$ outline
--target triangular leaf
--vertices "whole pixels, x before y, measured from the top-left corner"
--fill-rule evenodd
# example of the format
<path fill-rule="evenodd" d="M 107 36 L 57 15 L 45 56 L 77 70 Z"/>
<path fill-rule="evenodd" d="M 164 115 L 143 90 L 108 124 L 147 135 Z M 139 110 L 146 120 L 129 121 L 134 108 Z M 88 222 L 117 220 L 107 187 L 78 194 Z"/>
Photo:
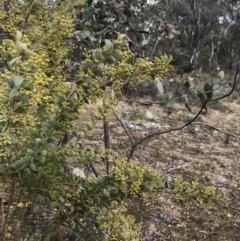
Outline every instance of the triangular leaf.
<path fill-rule="evenodd" d="M 18 89 L 12 89 L 9 94 L 9 98 L 11 99 L 18 93 Z"/>
<path fill-rule="evenodd" d="M 202 104 L 205 104 L 207 100 L 207 98 L 205 94 L 203 93 L 199 93 L 199 91 L 197 95 L 200 100 Z"/>
<path fill-rule="evenodd" d="M 13 41 L 9 39 L 6 39 L 2 40 L 3 45 L 7 46 L 12 48 L 16 46 L 15 45 L 14 41 Z"/>
<path fill-rule="evenodd" d="M 9 53 L 5 51 L 0 50 L 0 54 L 5 60 L 10 61 L 13 59 L 13 56 Z"/>
<path fill-rule="evenodd" d="M 123 55 L 121 51 L 119 49 L 115 49 L 112 53 L 113 57 L 117 60 L 120 61 L 122 59 L 122 55 Z"/>
<path fill-rule="evenodd" d="M 16 101 L 23 102 L 21 103 L 28 104 L 29 102 L 29 98 L 26 94 L 23 94 L 19 95 L 16 97 Z"/>
<path fill-rule="evenodd" d="M 224 75 L 224 71 L 220 71 L 218 74 L 218 76 L 222 79 L 224 79 L 225 73 Z"/>
<path fill-rule="evenodd" d="M 115 63 L 116 61 L 116 59 L 111 55 L 109 56 L 105 59 L 105 61 L 106 63 L 111 64 Z"/>
<path fill-rule="evenodd" d="M 142 46 L 144 46 L 148 44 L 148 40 L 144 39 L 142 42 Z"/>
<path fill-rule="evenodd" d="M 80 39 L 84 39 L 91 36 L 91 32 L 87 30 L 82 30 L 84 31 L 75 32 L 76 35 L 80 37 Z"/>
<path fill-rule="evenodd" d="M 45 5 L 44 3 L 38 1 L 33 4 L 31 9 L 34 10 L 42 9 Z"/>
<path fill-rule="evenodd" d="M 212 99 L 213 92 L 212 91 L 212 86 L 210 84 L 206 83 L 204 86 L 204 90 L 207 97 L 207 99 L 210 99 L 208 100 Z"/>
<path fill-rule="evenodd" d="M 24 80 L 20 86 L 20 88 L 27 90 L 32 90 L 34 86 L 33 85 L 31 81 L 27 80 L 25 80 L 25 82 Z"/>
<path fill-rule="evenodd" d="M 15 86 L 18 87 L 22 84 L 23 80 L 23 77 L 21 76 L 15 76 L 13 79 Z"/>
<path fill-rule="evenodd" d="M 20 42 L 22 38 L 22 32 L 21 31 L 17 31 L 16 34 L 16 38 L 15 36 L 16 42 Z"/>
<path fill-rule="evenodd" d="M 13 59 L 8 63 L 11 65 L 13 65 L 13 63 L 18 62 L 22 57 L 23 56 L 19 56 Z"/>
<path fill-rule="evenodd" d="M 111 41 L 107 39 L 105 41 L 105 46 L 108 51 L 109 52 L 113 50 L 113 45 Z"/>

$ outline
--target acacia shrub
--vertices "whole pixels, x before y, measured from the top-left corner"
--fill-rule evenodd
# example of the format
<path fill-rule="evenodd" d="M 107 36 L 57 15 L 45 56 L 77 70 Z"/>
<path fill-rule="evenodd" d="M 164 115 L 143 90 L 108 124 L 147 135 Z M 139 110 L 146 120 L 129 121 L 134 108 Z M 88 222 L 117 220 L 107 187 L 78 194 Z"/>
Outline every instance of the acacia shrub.
<path fill-rule="evenodd" d="M 113 95 L 104 99 L 103 105 L 96 108 L 94 115 L 84 125 L 82 129 L 78 128 L 80 120 L 89 113 L 83 111 L 86 105 L 96 103 L 98 99 L 103 98 L 106 87 L 110 87 L 117 94 L 126 79 L 134 83 L 146 79 L 150 76 L 154 76 L 161 80 L 164 74 L 173 68 L 169 65 L 172 57 L 164 55 L 151 61 L 144 58 L 139 58 L 132 64 L 133 54 L 125 48 L 129 38 L 123 34 L 118 34 L 117 38 L 111 41 L 106 39 L 103 46 L 99 45 L 93 50 L 83 50 L 84 59 L 79 65 L 74 74 L 67 74 L 64 69 L 75 64 L 69 56 L 74 49 L 74 45 L 69 44 L 69 39 L 80 41 L 74 37 L 74 24 L 71 17 L 76 9 L 70 0 L 60 5 L 53 1 L 40 1 L 30 0 L 10 3 L 9 9 L 0 10 L 0 29 L 9 36 L 4 38 L 0 47 L 0 51 L 2 67 L 0 77 L 1 82 L 0 97 L 0 178 L 2 187 L 7 196 L 6 201 L 2 199 L 1 218 L 2 231 L 0 235 L 1 240 L 52 240 L 56 239 L 73 240 L 141 240 L 141 226 L 134 224 L 134 218 L 126 215 L 127 205 L 127 200 L 143 192 L 153 193 L 163 187 L 164 181 L 164 176 L 148 167 L 143 166 L 136 162 L 126 160 L 110 150 L 97 150 L 79 145 L 84 137 L 94 126 L 100 120 L 105 120 L 108 112 L 117 102 Z M 97 176 L 86 177 L 84 170 L 86 166 L 105 165 L 106 159 L 110 164 L 110 171 Z M 199 187 L 194 184 L 194 188 L 182 182 L 171 185 L 172 192 L 178 194 L 187 192 L 189 196 Z M 66 134 L 74 131 L 76 137 L 65 145 L 60 144 Z M 63 171 L 70 163 L 74 163 L 73 172 L 69 173 Z M 47 213 L 47 218 L 42 218 L 41 213 Z M 214 196 L 215 192 L 211 191 L 210 196 Z M 29 221 L 30 216 L 33 221 Z"/>
<path fill-rule="evenodd" d="M 0 139 L 0 164 L 1 184 L 8 194 L 7 202 L 2 202 L 2 216 L 1 221 L 2 227 L 1 240 L 18 240 L 22 237 L 31 240 L 51 240 L 56 237 L 67 240 L 140 240 L 139 226 L 135 225 L 132 217 L 126 216 L 126 205 L 125 200 L 144 191 L 151 192 L 163 186 L 163 176 L 146 167 L 142 166 L 135 162 L 127 162 L 108 150 L 97 151 L 79 146 L 80 141 L 93 127 L 97 120 L 104 119 L 108 110 L 117 102 L 112 96 L 106 98 L 102 107 L 96 109 L 95 116 L 86 124 L 82 130 L 78 130 L 79 121 L 83 114 L 82 110 L 86 104 L 95 102 L 104 96 L 105 87 L 109 86 L 117 92 L 125 79 L 140 80 L 152 74 L 158 75 L 160 79 L 163 74 L 172 68 L 168 63 L 172 60 L 167 56 L 163 56 L 151 62 L 146 59 L 139 59 L 133 64 L 128 64 L 133 55 L 124 47 L 128 41 L 127 35 L 119 34 L 115 41 L 105 40 L 104 46 L 88 51 L 84 51 L 85 60 L 81 62 L 79 70 L 69 79 L 69 75 L 62 74 L 65 67 L 61 63 L 64 58 L 65 64 L 72 63 L 68 56 L 75 46 L 66 44 L 66 38 L 73 38 L 74 26 L 72 19 L 74 8 L 70 0 L 61 5 L 56 5 L 53 0 L 50 5 L 40 1 L 11 2 L 8 10 L 0 10 L 1 30 L 8 33 L 8 38 L 3 39 L 0 51 L 2 66 L 0 77 L 1 81 L 0 104 L 1 109 L 0 126 L 1 130 Z M 96 177 L 86 178 L 83 168 L 105 159 L 112 160 L 110 173 Z M 62 140 L 65 134 L 75 131 L 75 139 L 66 145 L 58 145 Z M 74 161 L 77 173 L 64 173 L 63 168 L 67 167 L 70 161 Z M 30 229 L 25 226 L 29 215 L 38 220 L 39 225 L 30 224 Z M 48 218 L 43 220 L 40 215 L 43 211 L 48 213 Z"/>

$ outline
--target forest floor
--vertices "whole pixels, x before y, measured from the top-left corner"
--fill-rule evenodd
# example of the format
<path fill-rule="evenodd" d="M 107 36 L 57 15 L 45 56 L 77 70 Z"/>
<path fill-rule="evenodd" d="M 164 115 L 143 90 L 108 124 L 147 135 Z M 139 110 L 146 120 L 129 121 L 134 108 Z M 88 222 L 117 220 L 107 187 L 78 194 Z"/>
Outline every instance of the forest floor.
<path fill-rule="evenodd" d="M 198 179 L 201 184 L 217 186 L 225 195 L 227 205 L 214 210 L 208 210 L 195 206 L 191 209 L 186 210 L 176 203 L 168 189 L 160 190 L 153 201 L 148 203 L 134 203 L 130 214 L 135 216 L 137 222 L 142 222 L 144 229 L 144 240 L 170 241 L 201 240 L 218 241 L 222 240 L 229 241 L 240 240 L 240 100 L 225 99 L 215 103 L 210 103 L 206 114 L 201 116 L 192 124 L 183 129 L 165 134 L 156 135 L 139 145 L 134 153 L 133 158 L 144 165 L 147 165 L 164 174 L 167 180 L 171 180 L 178 174 L 182 174 L 183 178 L 189 181 Z M 119 117 L 125 124 L 134 139 L 138 140 L 154 132 L 160 132 L 184 125 L 188 121 L 199 111 L 199 106 L 191 107 L 192 111 L 191 116 L 183 103 L 175 104 L 173 113 L 169 114 L 163 108 L 156 105 L 146 106 L 135 103 L 130 105 L 121 102 L 115 110 Z M 130 138 L 116 119 L 109 122 L 110 136 L 110 148 L 117 151 L 120 155 L 128 157 L 131 147 Z M 100 123 L 85 140 L 85 145 L 103 146 L 103 129 Z"/>

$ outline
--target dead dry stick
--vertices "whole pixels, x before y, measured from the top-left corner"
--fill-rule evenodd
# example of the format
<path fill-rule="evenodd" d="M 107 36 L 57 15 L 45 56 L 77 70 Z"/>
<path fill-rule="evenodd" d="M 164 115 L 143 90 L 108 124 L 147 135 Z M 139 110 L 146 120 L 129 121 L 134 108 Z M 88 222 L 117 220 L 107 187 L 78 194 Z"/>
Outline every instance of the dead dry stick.
<path fill-rule="evenodd" d="M 129 111 L 132 118 L 132 121 L 134 121 L 134 125 L 135 131 L 138 137 L 138 133 L 135 121 L 134 115 L 131 109 L 126 100 L 121 93 L 121 98 L 124 103 L 127 107 Z"/>
<path fill-rule="evenodd" d="M 109 122 L 105 120 L 104 123 L 104 138 L 105 150 L 109 150 L 110 146 L 109 131 Z M 110 168 L 109 164 L 109 160 L 106 160 L 106 170 L 108 175 L 109 173 L 109 168 Z"/>
<path fill-rule="evenodd" d="M 233 137 L 238 138 L 240 138 L 240 136 L 229 132 L 224 131 L 210 124 L 202 122 L 192 122 L 192 124 L 195 124 L 207 126 L 212 128 L 220 132 L 221 133 L 226 134 Z"/>
<path fill-rule="evenodd" d="M 136 141 L 132 138 L 132 137 L 130 133 L 122 121 L 118 116 L 114 110 L 113 111 L 116 118 L 120 123 L 127 134 L 131 142 L 131 143 L 133 147 Z"/>
<path fill-rule="evenodd" d="M 184 168 L 193 164 L 195 164 L 195 162 L 191 162 L 189 163 L 183 164 L 183 165 L 171 168 L 170 168 L 164 172 L 168 173 L 179 169 L 180 169 Z"/>

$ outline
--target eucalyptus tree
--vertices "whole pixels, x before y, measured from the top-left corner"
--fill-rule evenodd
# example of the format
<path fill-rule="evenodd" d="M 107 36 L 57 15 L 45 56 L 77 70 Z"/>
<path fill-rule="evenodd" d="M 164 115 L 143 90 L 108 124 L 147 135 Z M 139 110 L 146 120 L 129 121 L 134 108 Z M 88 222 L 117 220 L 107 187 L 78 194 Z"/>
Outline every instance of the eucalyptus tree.
<path fill-rule="evenodd" d="M 176 1 L 166 1 L 170 3 L 166 15 L 167 21 L 173 25 L 179 32 L 176 43 L 175 55 L 183 59 L 194 67 L 200 64 L 202 58 L 201 56 L 203 52 L 207 53 L 208 60 L 211 67 L 212 67 L 212 59 L 214 54 L 217 50 L 219 41 L 222 36 L 219 33 L 220 25 L 219 21 L 219 17 L 224 14 L 224 9 L 222 6 L 220 1 L 210 1 L 202 0 L 204 1 L 188 0 L 180 0 Z"/>
<path fill-rule="evenodd" d="M 91 46 L 95 40 L 97 40 L 116 37 L 117 32 L 119 32 L 127 34 L 129 38 L 129 48 L 135 53 L 141 56 L 144 56 L 152 58 L 154 54 L 158 55 L 163 52 L 154 52 L 157 50 L 159 42 L 163 37 L 173 38 L 175 33 L 173 28 L 164 20 L 165 11 L 159 5 L 150 3 L 147 1 L 142 0 L 126 1 L 117 1 L 109 0 L 105 1 L 101 0 L 96 1 L 88 0 L 85 4 L 76 8 L 75 20 L 76 22 L 77 30 L 76 34 L 80 39 L 85 41 L 86 46 L 92 47 Z M 85 8 L 88 10 L 83 12 L 82 13 L 81 8 Z"/>
<path fill-rule="evenodd" d="M 220 52 L 221 55 L 220 58 L 221 63 L 228 68 L 232 69 L 236 68 L 240 60 L 239 38 L 240 38 L 239 32 L 240 22 L 240 12 L 239 14 L 240 2 L 239 0 L 234 1 L 228 0 L 230 1 L 223 1 L 223 5 L 226 9 L 226 13 L 221 18 L 222 25 L 222 29 L 221 29 L 223 33 L 225 38 L 223 38 L 221 47 Z"/>

